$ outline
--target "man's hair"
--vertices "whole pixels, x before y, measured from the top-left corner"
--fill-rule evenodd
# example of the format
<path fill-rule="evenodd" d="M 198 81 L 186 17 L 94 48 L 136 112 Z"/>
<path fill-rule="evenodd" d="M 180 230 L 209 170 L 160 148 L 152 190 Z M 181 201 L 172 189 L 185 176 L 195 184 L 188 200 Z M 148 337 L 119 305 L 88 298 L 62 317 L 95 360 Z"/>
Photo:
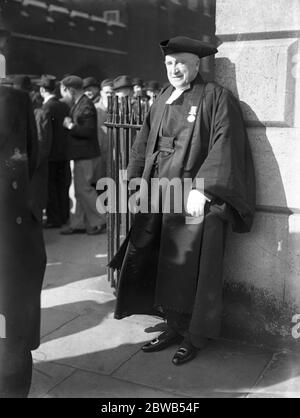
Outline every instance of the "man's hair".
<path fill-rule="evenodd" d="M 83 79 L 77 76 L 72 75 L 65 77 L 61 82 L 61 84 L 67 88 L 73 88 L 76 90 L 81 90 L 83 87 Z"/>

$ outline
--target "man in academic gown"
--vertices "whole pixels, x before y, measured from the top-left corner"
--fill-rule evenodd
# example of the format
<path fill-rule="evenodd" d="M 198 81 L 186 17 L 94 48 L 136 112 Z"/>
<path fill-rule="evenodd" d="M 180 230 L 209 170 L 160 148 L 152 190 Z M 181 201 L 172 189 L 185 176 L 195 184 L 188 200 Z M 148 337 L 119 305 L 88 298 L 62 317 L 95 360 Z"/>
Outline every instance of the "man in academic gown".
<path fill-rule="evenodd" d="M 222 308 L 222 266 L 226 230 L 229 223 L 235 232 L 248 232 L 252 226 L 255 204 L 255 182 L 252 158 L 239 104 L 229 91 L 214 83 L 205 83 L 198 72 L 200 58 L 217 53 L 216 49 L 209 44 L 184 37 L 175 37 L 160 44 L 164 57 L 170 86 L 162 91 L 153 105 L 133 146 L 128 171 L 128 179 L 142 177 L 148 186 L 153 179 L 179 180 L 190 185 L 181 211 L 175 210 L 176 192 L 173 190 L 173 203 L 166 212 L 164 204 L 167 195 L 162 191 L 154 197 L 154 193 L 147 191 L 142 183 L 140 193 L 140 212 L 135 215 L 134 223 L 129 235 L 110 265 L 121 269 L 115 317 L 119 319 L 129 315 L 162 312 L 167 321 L 167 330 L 158 337 L 141 347 L 144 352 L 158 351 L 175 343 L 181 343 L 172 360 L 175 365 L 182 364 L 194 358 L 199 350 L 205 346 L 208 339 L 219 337 Z M 143 213 L 143 202 L 151 197 L 151 208 L 160 206 L 156 213 Z"/>

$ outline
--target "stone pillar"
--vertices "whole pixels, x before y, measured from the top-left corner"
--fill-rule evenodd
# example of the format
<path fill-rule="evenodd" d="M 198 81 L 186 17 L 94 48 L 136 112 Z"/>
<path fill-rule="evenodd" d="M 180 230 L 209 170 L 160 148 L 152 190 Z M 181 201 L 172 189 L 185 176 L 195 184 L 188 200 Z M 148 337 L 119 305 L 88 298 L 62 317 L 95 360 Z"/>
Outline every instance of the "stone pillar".
<path fill-rule="evenodd" d="M 225 302 L 223 336 L 276 346 L 288 346 L 295 349 L 300 349 L 300 341 L 292 337 L 292 319 L 296 314 L 300 314 L 300 102 L 300 63 L 299 54 L 300 22 L 300 0 L 250 0 L 246 1 L 226 0 L 217 0 L 216 9 L 216 35 L 221 42 L 215 63 L 216 81 L 231 90 L 240 100 L 247 126 L 255 163 L 257 179 L 257 212 L 252 232 L 244 235 L 229 233 L 227 251 L 225 259 Z"/>

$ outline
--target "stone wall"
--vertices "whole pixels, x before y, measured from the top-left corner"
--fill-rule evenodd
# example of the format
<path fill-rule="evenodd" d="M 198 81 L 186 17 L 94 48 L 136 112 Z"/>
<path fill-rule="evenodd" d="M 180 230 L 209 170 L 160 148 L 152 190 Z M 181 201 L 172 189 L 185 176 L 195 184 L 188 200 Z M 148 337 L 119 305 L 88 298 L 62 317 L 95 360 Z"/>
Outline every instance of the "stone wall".
<path fill-rule="evenodd" d="M 236 338 L 269 345 L 289 347 L 296 349 L 300 349 L 300 341 L 292 337 L 293 316 L 300 313 L 300 124 L 299 103 L 300 83 L 299 72 L 300 0 L 250 0 L 246 1 L 226 0 L 217 0 L 216 11 L 216 35 L 220 42 L 219 51 L 216 57 L 216 81 L 230 89 L 240 100 L 248 130 L 251 145 L 254 157 L 257 177 L 257 212 L 252 232 L 244 235 L 229 233 L 227 250 L 225 260 L 225 307 L 223 333 L 225 337 Z"/>

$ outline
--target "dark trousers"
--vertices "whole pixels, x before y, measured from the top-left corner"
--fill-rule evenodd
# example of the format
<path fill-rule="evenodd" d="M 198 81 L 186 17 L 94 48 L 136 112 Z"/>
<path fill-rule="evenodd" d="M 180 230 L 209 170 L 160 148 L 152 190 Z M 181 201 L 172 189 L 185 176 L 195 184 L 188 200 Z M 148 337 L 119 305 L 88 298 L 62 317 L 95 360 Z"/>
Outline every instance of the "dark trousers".
<path fill-rule="evenodd" d="M 33 365 L 31 352 L 30 350 L 24 341 L 9 342 L 2 338 L 0 341 L 0 398 L 26 398 L 28 395 L 30 390 L 32 375 L 32 369 Z"/>
<path fill-rule="evenodd" d="M 69 190 L 71 182 L 71 174 L 70 165 L 69 161 L 49 161 L 48 170 L 48 198 L 46 211 L 47 217 L 47 222 L 55 224 L 59 226 L 66 224 L 69 219 L 70 213 L 70 205 Z"/>

